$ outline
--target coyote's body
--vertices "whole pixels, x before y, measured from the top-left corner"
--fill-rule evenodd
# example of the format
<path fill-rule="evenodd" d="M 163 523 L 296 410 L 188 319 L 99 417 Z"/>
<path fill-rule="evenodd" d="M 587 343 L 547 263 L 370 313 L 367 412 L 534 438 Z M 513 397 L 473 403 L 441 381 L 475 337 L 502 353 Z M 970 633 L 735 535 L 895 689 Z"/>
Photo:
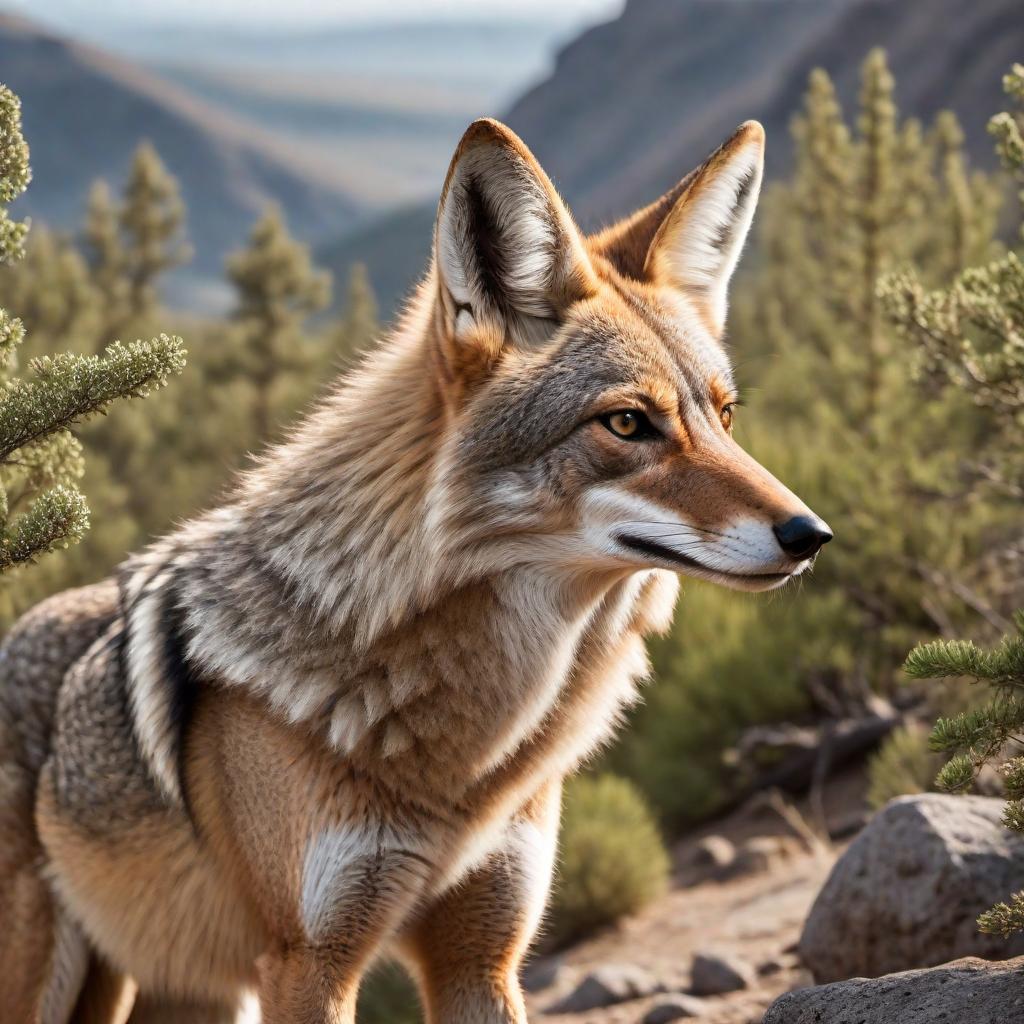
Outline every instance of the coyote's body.
<path fill-rule="evenodd" d="M 828 533 L 799 502 L 729 438 L 733 385 L 722 345 L 726 287 L 757 201 L 764 138 L 749 124 L 662 200 L 601 235 L 584 240 L 523 143 L 496 122 L 476 122 L 458 149 L 441 199 L 433 267 L 396 334 L 239 484 L 230 500 L 124 564 L 115 581 L 56 596 L 23 618 L 0 651 L 0 1022 L 114 1021 L 122 979 L 139 987 L 131 1021 L 228 1020 L 243 990 L 256 989 L 265 1023 L 351 1021 L 360 974 L 382 952 L 400 955 L 417 974 L 431 1021 L 493 1024 L 524 1020 L 516 969 L 543 912 L 555 846 L 561 779 L 608 737 L 646 668 L 642 636 L 669 623 L 679 570 L 751 590 L 777 585 L 806 568 Z"/>

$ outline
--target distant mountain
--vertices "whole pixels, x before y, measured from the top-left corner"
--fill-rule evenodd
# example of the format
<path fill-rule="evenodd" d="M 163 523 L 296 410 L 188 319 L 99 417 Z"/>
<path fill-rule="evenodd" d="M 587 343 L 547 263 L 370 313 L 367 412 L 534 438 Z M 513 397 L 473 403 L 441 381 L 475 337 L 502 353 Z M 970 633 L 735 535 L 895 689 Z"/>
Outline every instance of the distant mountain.
<path fill-rule="evenodd" d="M 597 225 L 657 196 L 717 145 L 737 123 L 752 117 L 763 121 L 768 134 L 768 173 L 779 173 L 790 161 L 789 121 L 800 105 L 809 72 L 817 66 L 827 68 L 848 111 L 856 100 L 860 64 L 871 46 L 885 46 L 895 75 L 901 112 L 928 119 L 941 109 L 952 108 L 962 119 L 969 151 L 978 162 L 992 164 L 992 146 L 984 128 L 989 115 L 1002 108 L 1001 76 L 1011 63 L 1024 57 L 1024 8 L 1020 0 L 629 0 L 619 19 L 586 31 L 558 55 L 554 74 L 514 104 L 506 119 L 522 135 L 586 224 Z"/>
<path fill-rule="evenodd" d="M 436 202 L 427 202 L 406 207 L 382 216 L 350 234 L 318 248 L 315 254 L 318 264 L 331 269 L 335 278 L 335 303 L 343 302 L 345 285 L 353 263 L 359 262 L 365 264 L 382 316 L 391 317 L 426 270 L 431 251 Z"/>
<path fill-rule="evenodd" d="M 1024 5 L 1016 0 L 630 0 L 618 19 L 589 29 L 559 53 L 553 74 L 513 105 L 505 118 L 537 155 L 586 228 L 594 228 L 656 197 L 695 165 L 743 120 L 758 117 L 768 129 L 768 174 L 782 174 L 792 158 L 789 122 L 800 106 L 810 70 L 820 66 L 830 71 L 847 112 L 855 106 L 861 64 L 870 47 L 885 46 L 897 81 L 897 97 L 902 113 L 931 119 L 939 109 L 951 108 L 961 117 L 970 154 L 979 165 L 993 165 L 992 143 L 984 128 L 989 116 L 1005 106 L 1000 77 L 1013 61 L 1024 57 Z M 387 220 L 378 238 L 372 225 L 362 226 L 358 234 L 322 251 L 341 275 L 356 258 L 381 266 L 388 285 L 381 289 L 382 308 L 388 310 L 419 272 L 411 257 L 425 252 L 432 204 Z"/>
<path fill-rule="evenodd" d="M 481 15 L 360 25 L 317 24 L 269 25 L 259 20 L 212 24 L 197 18 L 163 22 L 170 14 L 153 10 L 148 18 L 107 19 L 66 15 L 63 24 L 75 26 L 69 33 L 144 66 L 203 104 L 217 108 L 259 129 L 277 145 L 377 213 L 427 198 L 444 170 L 451 150 L 468 120 L 505 109 L 524 89 L 550 74 L 557 47 L 577 34 L 576 19 L 555 8 L 530 19 L 507 17 L 487 20 Z"/>
<path fill-rule="evenodd" d="M 212 25 L 136 22 L 103 30 L 94 37 L 108 48 L 133 58 L 172 64 L 188 62 L 215 67 L 262 67 L 275 73 L 286 71 L 345 73 L 373 78 L 385 75 L 435 87 L 454 85 L 476 92 L 480 102 L 507 101 L 510 89 L 551 70 L 551 55 L 557 44 L 573 38 L 576 19 L 554 7 L 544 17 L 520 18 L 453 17 L 364 24 L 286 27 L 261 24 Z"/>
<path fill-rule="evenodd" d="M 197 278 L 220 272 L 225 254 L 243 241 L 252 223 L 269 202 L 281 205 L 295 234 L 310 241 L 339 236 L 354 225 L 362 211 L 346 192 L 291 159 L 250 126 L 214 110 L 139 67 L 92 47 L 69 41 L 33 23 L 13 16 L 0 15 L 0 78 L 22 98 L 25 133 L 32 151 L 33 184 L 14 210 L 67 230 L 80 224 L 91 181 L 104 177 L 116 187 L 125 177 L 134 149 L 142 139 L 149 139 L 180 182 L 189 213 L 189 235 L 197 253 L 191 273 Z"/>

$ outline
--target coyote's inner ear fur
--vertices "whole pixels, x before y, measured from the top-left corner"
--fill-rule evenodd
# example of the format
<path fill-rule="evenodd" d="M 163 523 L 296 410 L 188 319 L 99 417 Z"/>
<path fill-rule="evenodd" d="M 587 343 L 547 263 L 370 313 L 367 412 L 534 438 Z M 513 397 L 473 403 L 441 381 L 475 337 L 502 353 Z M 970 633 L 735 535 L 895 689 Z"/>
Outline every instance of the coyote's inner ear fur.
<path fill-rule="evenodd" d="M 469 127 L 455 152 L 441 196 L 435 233 L 435 253 L 446 332 L 457 342 L 479 337 L 482 329 L 506 342 L 527 343 L 550 334 L 565 307 L 594 291 L 593 275 L 580 234 L 549 179 L 522 141 L 502 123 L 482 118 Z"/>
<path fill-rule="evenodd" d="M 665 216 L 651 242 L 645 261 L 644 276 L 650 280 L 672 285 L 702 300 L 716 334 L 724 329 L 729 281 L 736 266 L 753 218 L 762 180 L 764 156 L 764 130 L 758 122 L 748 121 L 741 126 L 703 165 L 680 183 L 680 195 Z"/>

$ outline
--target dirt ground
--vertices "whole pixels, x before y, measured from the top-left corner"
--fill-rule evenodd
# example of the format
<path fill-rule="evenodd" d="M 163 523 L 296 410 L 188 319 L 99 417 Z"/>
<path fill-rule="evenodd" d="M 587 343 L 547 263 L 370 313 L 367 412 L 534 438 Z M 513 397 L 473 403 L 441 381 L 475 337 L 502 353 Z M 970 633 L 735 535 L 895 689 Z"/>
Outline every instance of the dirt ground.
<path fill-rule="evenodd" d="M 706 1024 L 757 1024 L 769 1004 L 781 993 L 812 982 L 794 952 L 804 919 L 837 856 L 864 817 L 863 774 L 854 770 L 836 778 L 825 793 L 816 820 L 825 822 L 831 834 L 842 837 L 833 842 L 816 842 L 811 834 L 799 835 L 816 818 L 808 804 L 760 800 L 685 838 L 673 848 L 674 876 L 670 892 L 642 913 L 555 956 L 558 966 L 553 985 L 527 994 L 531 1020 L 562 1024 L 639 1024 L 647 1010 L 665 998 L 657 996 L 632 1000 L 597 1010 L 564 1014 L 551 1013 L 549 1009 L 574 988 L 587 972 L 601 966 L 627 964 L 645 968 L 675 992 L 689 988 L 692 957 L 697 952 L 724 953 L 742 958 L 758 972 L 752 987 L 726 995 L 705 998 L 706 1015 L 698 1018 Z M 754 837 L 776 837 L 776 851 L 759 868 L 733 875 L 693 864 L 698 841 L 709 835 L 722 835 L 739 847 Z"/>

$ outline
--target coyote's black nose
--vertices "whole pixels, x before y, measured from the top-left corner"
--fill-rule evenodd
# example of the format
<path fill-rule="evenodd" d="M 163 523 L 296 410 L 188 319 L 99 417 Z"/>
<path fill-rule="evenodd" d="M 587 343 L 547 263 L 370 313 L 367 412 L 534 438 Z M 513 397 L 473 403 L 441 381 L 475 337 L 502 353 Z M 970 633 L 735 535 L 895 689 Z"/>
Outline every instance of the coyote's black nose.
<path fill-rule="evenodd" d="M 832 539 L 833 534 L 825 522 L 813 515 L 801 515 L 792 518 L 780 525 L 773 527 L 773 531 L 783 551 L 793 559 L 801 560 L 811 557 L 826 543 Z"/>

